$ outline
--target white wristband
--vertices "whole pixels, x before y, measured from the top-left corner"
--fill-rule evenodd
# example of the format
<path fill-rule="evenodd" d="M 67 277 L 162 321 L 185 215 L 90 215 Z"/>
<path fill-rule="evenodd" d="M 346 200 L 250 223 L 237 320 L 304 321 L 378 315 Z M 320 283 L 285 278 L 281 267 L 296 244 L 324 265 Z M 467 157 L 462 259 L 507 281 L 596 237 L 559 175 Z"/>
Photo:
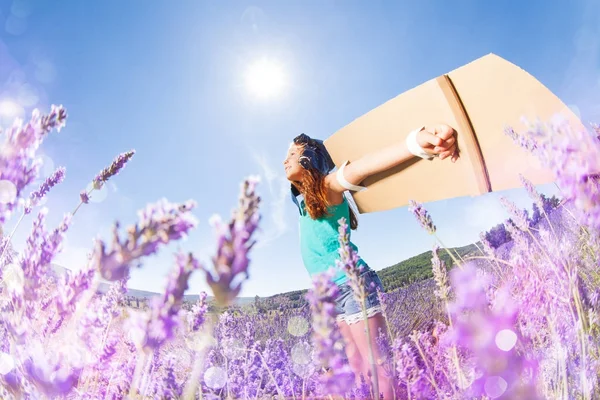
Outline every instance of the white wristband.
<path fill-rule="evenodd" d="M 424 151 L 424 150 L 418 143 L 416 137 L 417 133 L 423 129 L 424 129 L 424 126 L 420 128 L 410 132 L 406 139 L 406 144 L 408 149 L 410 153 L 421 158 L 431 160 L 433 156 Z"/>
<path fill-rule="evenodd" d="M 345 161 L 340 167 L 337 172 L 336 175 L 337 180 L 339 184 L 343 187 L 348 190 L 357 191 L 361 191 L 366 189 L 366 187 L 365 187 L 354 185 L 350 183 L 345 179 L 343 174 L 344 168 L 348 161 Z"/>

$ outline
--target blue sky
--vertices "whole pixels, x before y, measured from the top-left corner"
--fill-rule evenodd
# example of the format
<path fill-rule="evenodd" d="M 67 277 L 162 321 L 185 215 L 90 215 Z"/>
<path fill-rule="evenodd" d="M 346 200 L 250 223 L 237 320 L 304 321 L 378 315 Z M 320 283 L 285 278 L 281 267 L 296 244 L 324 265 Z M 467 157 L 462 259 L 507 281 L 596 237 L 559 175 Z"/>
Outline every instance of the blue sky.
<path fill-rule="evenodd" d="M 178 203 L 193 197 L 198 203 L 199 226 L 186 241 L 166 249 L 133 272 L 130 288 L 161 291 L 178 245 L 208 263 L 214 251 L 214 237 L 207 221 L 214 212 L 227 218 L 236 203 L 240 181 L 248 175 L 261 174 L 260 192 L 263 197 L 261 243 L 252 253 L 251 278 L 244 286 L 242 296 L 266 295 L 309 287 L 310 280 L 301 263 L 296 218 L 281 165 L 291 138 L 301 132 L 323 139 L 364 113 L 404 91 L 493 51 L 530 72 L 577 112 L 585 122 L 600 120 L 600 7 L 596 1 L 462 1 L 390 2 L 329 1 L 318 2 L 160 1 L 81 1 L 41 2 L 30 0 L 0 0 L 0 102 L 8 100 L 19 105 L 11 112 L 28 117 L 35 106 L 46 112 L 52 103 L 63 104 L 70 114 L 66 129 L 51 136 L 42 149 L 45 175 L 61 164 L 67 168 L 66 182 L 54 189 L 45 205 L 50 209 L 49 224 L 53 226 L 78 203 L 78 192 L 119 153 L 133 148 L 138 152 L 124 171 L 76 215 L 60 264 L 79 269 L 95 235 L 109 240 L 112 221 L 120 220 L 124 226 L 135 222 L 137 210 L 163 197 Z M 362 255 L 376 271 L 431 248 L 433 242 L 405 208 L 360 216 L 360 229 L 352 235 Z M 529 209 L 531 202 L 520 189 L 471 198 L 461 198 L 427 204 L 443 241 L 450 247 L 474 242 L 480 233 L 508 217 L 497 201 L 501 194 Z M 289 85 L 275 100 L 258 100 L 244 87 L 244 73 L 250 64 L 265 56 L 282 63 Z M 19 249 L 30 228 L 32 219 L 25 219 L 14 237 Z M 200 272 L 192 278 L 190 294 L 207 289 Z M 539 188 L 550 196 L 557 192 L 551 184 Z M 0 122 L 5 127 L 11 116 L 4 109 Z"/>

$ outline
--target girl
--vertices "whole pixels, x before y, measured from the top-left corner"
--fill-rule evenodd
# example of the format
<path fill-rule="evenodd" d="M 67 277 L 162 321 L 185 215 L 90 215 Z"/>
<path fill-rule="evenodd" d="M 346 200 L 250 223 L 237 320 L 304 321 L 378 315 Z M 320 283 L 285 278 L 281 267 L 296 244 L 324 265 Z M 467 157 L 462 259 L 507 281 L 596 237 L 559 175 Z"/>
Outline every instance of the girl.
<path fill-rule="evenodd" d="M 413 130 L 405 139 L 389 147 L 362 157 L 350 163 L 344 162 L 336 172 L 331 172 L 335 166 L 323 143 L 304 134 L 298 135 L 290 146 L 284 165 L 286 176 L 291 183 L 292 199 L 299 209 L 300 217 L 300 245 L 303 262 L 310 276 L 327 271 L 331 267 L 335 267 L 339 254 L 339 219 L 344 217 L 354 231 L 357 227 L 357 219 L 344 193 L 366 189 L 359 184 L 367 177 L 394 167 L 416 156 L 427 159 L 451 157 L 453 163 L 458 157 L 455 141 L 455 131 L 446 124 Z M 346 344 L 345 350 L 358 384 L 361 375 L 368 380 L 370 368 L 366 328 L 361 306 L 354 297 L 343 270 L 338 270 L 333 280 L 340 288 L 340 294 L 336 300 L 337 322 Z M 380 357 L 375 338 L 381 328 L 386 331 L 376 290 L 371 290 L 366 300 L 367 322 L 371 335 L 371 345 L 377 361 Z M 377 365 L 379 391 L 383 393 L 385 399 L 393 399 L 393 380 L 388 377 L 382 366 Z M 367 289 L 372 283 L 383 292 L 383 286 L 377 274 L 359 257 L 358 265 L 363 267 L 364 283 Z M 357 253 L 357 247 L 349 240 L 350 247 Z"/>

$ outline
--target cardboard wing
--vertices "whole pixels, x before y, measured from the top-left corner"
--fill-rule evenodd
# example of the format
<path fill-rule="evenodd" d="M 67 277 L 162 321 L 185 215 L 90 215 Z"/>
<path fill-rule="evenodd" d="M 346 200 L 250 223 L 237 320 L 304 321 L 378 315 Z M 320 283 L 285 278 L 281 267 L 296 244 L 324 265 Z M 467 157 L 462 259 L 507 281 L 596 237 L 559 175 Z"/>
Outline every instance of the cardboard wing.
<path fill-rule="evenodd" d="M 548 121 L 560 113 L 574 128 L 583 129 L 583 124 L 565 104 L 535 78 L 522 69 L 494 54 L 489 54 L 455 70 L 424 83 L 397 96 L 355 120 L 326 139 L 324 143 L 337 166 L 347 160 L 355 160 L 363 155 L 404 139 L 409 132 L 424 125 L 445 123 L 455 128 L 461 157 L 454 165 L 449 159 L 428 161 L 416 157 L 404 164 L 367 178 L 363 183 L 369 189 L 352 194 L 361 214 L 406 206 L 410 198 L 423 203 L 465 196 L 477 196 L 488 192 L 522 187 L 518 174 L 521 173 L 535 185 L 553 182 L 553 174 L 541 166 L 536 157 L 520 147 L 504 132 L 507 126 L 520 133 L 526 128 L 521 119 Z"/>

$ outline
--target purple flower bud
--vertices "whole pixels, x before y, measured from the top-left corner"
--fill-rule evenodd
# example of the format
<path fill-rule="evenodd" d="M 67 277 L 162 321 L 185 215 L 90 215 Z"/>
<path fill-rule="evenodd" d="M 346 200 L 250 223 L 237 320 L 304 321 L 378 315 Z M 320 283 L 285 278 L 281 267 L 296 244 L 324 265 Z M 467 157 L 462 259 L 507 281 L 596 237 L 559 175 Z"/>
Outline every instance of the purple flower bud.
<path fill-rule="evenodd" d="M 531 182 L 525 178 L 522 174 L 519 174 L 519 177 L 523 185 L 526 189 L 528 193 L 531 198 L 540 209 L 544 209 L 544 204 L 541 195 L 537 191 Z"/>
<path fill-rule="evenodd" d="M 45 230 L 45 220 L 47 212 L 47 208 L 43 208 L 34 221 L 34 226 L 32 231 L 26 242 L 26 247 L 20 259 L 20 265 L 23 271 L 25 280 L 24 290 L 26 298 L 30 300 L 36 299 L 38 294 L 38 290 L 41 285 L 41 279 L 46 276 L 50 263 L 59 252 L 67 230 L 70 223 L 70 215 L 66 214 L 60 226 L 50 233 Z"/>
<path fill-rule="evenodd" d="M 529 227 L 526 211 L 518 209 L 515 204 L 506 198 L 501 196 L 500 200 L 501 204 L 505 207 L 510 214 L 515 225 L 521 230 L 526 231 Z"/>
<path fill-rule="evenodd" d="M 65 175 L 65 168 L 60 167 L 50 176 L 43 182 L 37 191 L 31 193 L 29 200 L 25 208 L 25 214 L 29 214 L 32 210 L 32 208 L 38 204 L 44 197 L 49 191 L 49 190 L 57 184 L 63 182 Z"/>
<path fill-rule="evenodd" d="M 80 197 L 81 201 L 85 204 L 88 204 L 90 200 L 90 198 L 87 192 L 87 191 L 84 190 L 80 192 Z"/>
<path fill-rule="evenodd" d="M 95 189 L 101 189 L 105 182 L 111 177 L 116 175 L 133 156 L 135 154 L 135 150 L 132 150 L 121 154 L 115 158 L 115 159 L 109 167 L 104 169 L 95 177 L 93 181 L 93 185 Z"/>
<path fill-rule="evenodd" d="M 206 313 L 208 309 L 208 305 L 206 304 L 207 292 L 201 292 L 199 296 L 198 302 L 194 305 L 190 314 L 187 315 L 189 316 L 190 330 L 193 332 L 198 331 L 204 322 Z"/>
<path fill-rule="evenodd" d="M 339 251 L 340 257 L 336 262 L 336 266 L 344 271 L 348 277 L 348 283 L 359 302 L 362 303 L 367 297 L 369 288 L 365 288 L 364 281 L 362 274 L 364 267 L 358 265 L 359 259 L 357 252 L 350 246 L 349 237 L 349 229 L 345 218 L 341 218 L 338 222 L 339 226 L 338 230 L 339 236 L 338 240 L 340 245 Z"/>
<path fill-rule="evenodd" d="M 432 267 L 433 276 L 438 288 L 434 293 L 438 297 L 443 300 L 448 298 L 449 291 L 447 275 L 447 269 L 444 261 L 439 258 L 438 253 L 439 247 L 436 243 L 433 248 Z"/>
<path fill-rule="evenodd" d="M 414 214 L 421 226 L 423 228 L 430 234 L 434 234 L 436 231 L 436 227 L 433 222 L 431 217 L 427 211 L 423 208 L 422 204 L 412 200 L 410 200 L 408 210 Z"/>
<path fill-rule="evenodd" d="M 493 257 L 495 254 L 494 250 L 491 243 L 490 242 L 486 237 L 486 235 L 482 232 L 479 234 L 480 240 L 484 248 L 484 250 L 488 255 Z"/>
<path fill-rule="evenodd" d="M 39 117 L 39 124 L 42 132 L 47 133 L 52 129 L 56 129 L 58 133 L 66 125 L 66 121 L 67 115 L 66 111 L 62 105 L 58 106 L 52 104 L 50 113 L 47 115 Z M 39 112 L 34 111 L 36 116 L 39 116 Z"/>

